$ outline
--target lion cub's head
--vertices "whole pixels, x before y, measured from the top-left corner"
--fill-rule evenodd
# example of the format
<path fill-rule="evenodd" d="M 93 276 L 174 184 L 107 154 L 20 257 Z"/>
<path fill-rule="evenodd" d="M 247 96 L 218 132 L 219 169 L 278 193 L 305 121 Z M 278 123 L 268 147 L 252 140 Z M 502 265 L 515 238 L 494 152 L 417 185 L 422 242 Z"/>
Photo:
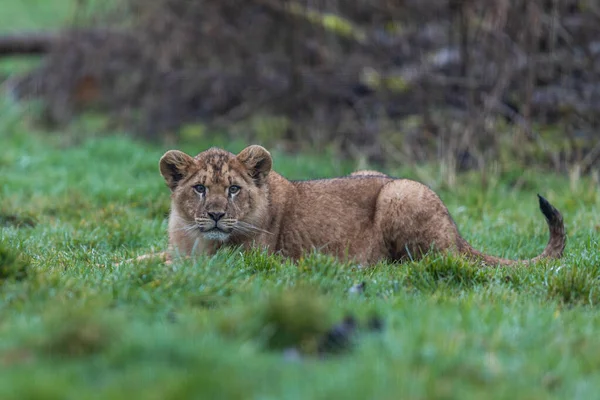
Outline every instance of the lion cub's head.
<path fill-rule="evenodd" d="M 261 231 L 258 227 L 266 216 L 268 204 L 268 188 L 265 182 L 273 164 L 269 152 L 260 146 L 254 145 L 246 148 L 237 155 L 215 148 L 204 151 L 193 158 L 180 151 L 172 150 L 165 153 L 159 163 L 160 171 L 172 193 L 172 211 L 171 218 L 177 218 L 177 227 L 192 238 L 201 237 L 206 240 L 226 241 L 235 236 L 245 237 L 252 236 Z"/>

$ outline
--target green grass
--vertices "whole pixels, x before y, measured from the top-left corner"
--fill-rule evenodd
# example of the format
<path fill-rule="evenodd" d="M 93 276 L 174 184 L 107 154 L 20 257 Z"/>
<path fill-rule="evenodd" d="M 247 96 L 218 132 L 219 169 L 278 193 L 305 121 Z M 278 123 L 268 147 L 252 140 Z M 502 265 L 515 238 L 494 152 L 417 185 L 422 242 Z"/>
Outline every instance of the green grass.
<path fill-rule="evenodd" d="M 96 11 L 103 11 L 108 8 L 107 4 L 113 4 L 111 0 L 107 1 L 95 0 L 0 0 L 0 35 L 7 35 L 34 32 L 58 32 L 64 28 L 79 26 L 82 22 L 87 20 Z M 19 73 L 39 65 L 40 58 L 36 56 L 16 56 L 0 59 L 0 78 Z"/>
<path fill-rule="evenodd" d="M 477 174 L 461 175 L 457 186 L 449 189 L 438 177 L 435 167 L 385 171 L 397 175 L 424 178 L 445 200 L 465 237 L 482 250 L 509 257 L 530 257 L 541 251 L 548 236 L 535 194 L 541 193 L 563 212 L 570 238 L 565 259 L 526 268 L 480 270 L 460 258 L 433 255 L 420 262 L 397 265 L 382 264 L 363 270 L 313 253 L 296 264 L 258 252 L 243 253 L 236 250 L 167 267 L 153 261 L 114 267 L 116 261 L 165 247 L 169 193 L 158 172 L 157 161 L 165 149 L 143 144 L 118 135 L 92 137 L 36 132 L 28 121 L 28 114 L 4 102 L 0 122 L 0 264 L 0 399 L 15 398 L 299 398 L 482 398 L 593 398 L 600 388 L 600 342 L 598 224 L 596 211 L 600 203 L 598 189 L 583 182 L 577 192 L 569 192 L 566 179 L 533 171 L 520 173 L 521 189 L 513 190 L 514 174 L 495 175 L 484 188 Z M 351 312 L 363 326 L 373 314 L 382 317 L 385 329 L 379 333 L 359 332 L 350 351 L 323 359 L 314 355 L 322 332 Z M 287 155 L 274 151 L 275 168 L 290 178 L 326 177 L 351 172 L 353 164 L 337 162 L 334 156 Z M 285 355 L 284 348 L 294 346 L 306 354 L 298 360 Z M 197 143 L 183 147 L 189 152 L 200 151 L 213 143 Z M 367 282 L 364 293 L 348 293 L 348 289 L 359 282 Z M 230 150 L 238 151 L 244 143 L 234 143 Z"/>
<path fill-rule="evenodd" d="M 465 237 L 480 250 L 508 257 L 530 257 L 540 252 L 548 238 L 544 221 L 537 207 L 536 192 L 546 196 L 564 215 L 569 237 L 565 259 L 526 268 L 480 270 L 460 258 L 433 255 L 420 262 L 360 269 L 313 253 L 295 264 L 257 251 L 244 253 L 234 250 L 168 267 L 152 261 L 115 267 L 114 262 L 165 247 L 169 193 L 158 172 L 158 159 L 166 149 L 135 142 L 122 135 L 82 135 L 76 126 L 58 134 L 38 133 L 31 122 L 32 110 L 22 110 L 0 97 L 0 399 L 30 399 L 333 398 L 462 398 L 595 398 L 600 388 L 600 291 L 599 220 L 600 192 L 585 179 L 572 191 L 566 179 L 531 169 L 488 176 L 484 186 L 478 174 L 460 175 L 456 187 L 447 187 L 437 166 L 390 169 L 389 174 L 419 179 L 433 187 L 447 204 Z M 0 1 L 0 26 L 4 32 L 35 28 L 55 28 L 71 18 L 73 1 Z M 334 154 L 286 155 L 274 150 L 275 168 L 289 178 L 326 177 L 349 173 L 356 165 L 339 162 Z M 348 352 L 322 359 L 315 354 L 322 333 L 349 313 L 354 315 L 362 326 Z M 361 328 L 374 314 L 383 319 L 385 328 L 377 334 Z M 213 138 L 182 147 L 191 154 L 218 143 Z M 294 346 L 306 355 L 297 360 L 283 349 Z M 23 67 L 10 59 L 3 64 L 11 74 Z M 350 293 L 347 289 L 365 281 L 364 293 Z M 226 143 L 230 150 L 238 151 L 247 143 Z"/>
<path fill-rule="evenodd" d="M 24 30 L 51 29 L 58 29 L 63 27 L 75 14 L 77 7 L 77 0 L 0 0 L 0 33 L 17 32 Z"/>

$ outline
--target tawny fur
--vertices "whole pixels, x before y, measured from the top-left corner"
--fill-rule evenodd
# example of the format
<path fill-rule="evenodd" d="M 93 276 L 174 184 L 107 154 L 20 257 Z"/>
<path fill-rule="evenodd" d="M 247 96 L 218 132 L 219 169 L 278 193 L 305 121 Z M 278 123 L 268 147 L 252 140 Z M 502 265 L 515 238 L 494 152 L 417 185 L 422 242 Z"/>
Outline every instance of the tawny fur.
<path fill-rule="evenodd" d="M 381 172 L 373 170 L 358 170 L 360 171 L 356 171 L 350 174 L 350 176 L 374 176 L 387 177 L 389 176 Z"/>
<path fill-rule="evenodd" d="M 314 249 L 366 265 L 384 260 L 397 261 L 420 258 L 430 250 L 458 253 L 489 265 L 510 265 L 535 261 L 545 258 L 558 258 L 562 256 L 566 239 L 562 217 L 558 211 L 540 196 L 540 206 L 548 222 L 550 238 L 545 250 L 537 257 L 527 260 L 512 260 L 486 255 L 476 250 L 462 238 L 445 205 L 431 189 L 416 181 L 392 178 L 377 171 L 359 171 L 347 177 L 304 181 L 289 181 L 271 169 L 272 160 L 268 151 L 254 144 L 236 155 L 214 147 L 193 157 L 176 150 L 168 151 L 160 160 L 160 171 L 172 193 L 171 210 L 169 221 L 169 255 L 176 254 L 187 256 L 200 253 L 212 254 L 223 246 L 261 247 L 295 259 Z"/>

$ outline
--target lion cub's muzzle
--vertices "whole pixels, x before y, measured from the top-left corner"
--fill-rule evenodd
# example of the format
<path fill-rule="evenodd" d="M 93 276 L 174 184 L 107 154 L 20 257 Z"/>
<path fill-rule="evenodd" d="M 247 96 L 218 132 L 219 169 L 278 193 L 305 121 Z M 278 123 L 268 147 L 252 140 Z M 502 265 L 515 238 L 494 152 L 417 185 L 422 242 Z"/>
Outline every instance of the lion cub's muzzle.
<path fill-rule="evenodd" d="M 208 217 L 204 217 L 196 218 L 195 221 L 199 229 L 203 234 L 204 238 L 208 240 L 215 240 L 224 241 L 228 239 L 233 230 L 236 223 L 236 219 L 225 217 L 225 213 L 219 212 L 207 212 Z"/>

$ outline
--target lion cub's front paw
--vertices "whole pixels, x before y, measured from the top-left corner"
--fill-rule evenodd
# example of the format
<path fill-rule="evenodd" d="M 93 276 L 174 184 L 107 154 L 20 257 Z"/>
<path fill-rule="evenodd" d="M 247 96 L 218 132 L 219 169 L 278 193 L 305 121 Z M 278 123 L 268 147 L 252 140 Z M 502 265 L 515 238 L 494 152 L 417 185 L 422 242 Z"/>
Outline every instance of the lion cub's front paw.
<path fill-rule="evenodd" d="M 171 265 L 172 262 L 168 252 L 164 251 L 164 252 L 144 254 L 135 258 L 125 260 L 114 264 L 114 266 L 119 266 L 125 263 L 132 262 L 138 262 L 142 261 L 156 258 L 164 262 L 165 265 Z"/>

